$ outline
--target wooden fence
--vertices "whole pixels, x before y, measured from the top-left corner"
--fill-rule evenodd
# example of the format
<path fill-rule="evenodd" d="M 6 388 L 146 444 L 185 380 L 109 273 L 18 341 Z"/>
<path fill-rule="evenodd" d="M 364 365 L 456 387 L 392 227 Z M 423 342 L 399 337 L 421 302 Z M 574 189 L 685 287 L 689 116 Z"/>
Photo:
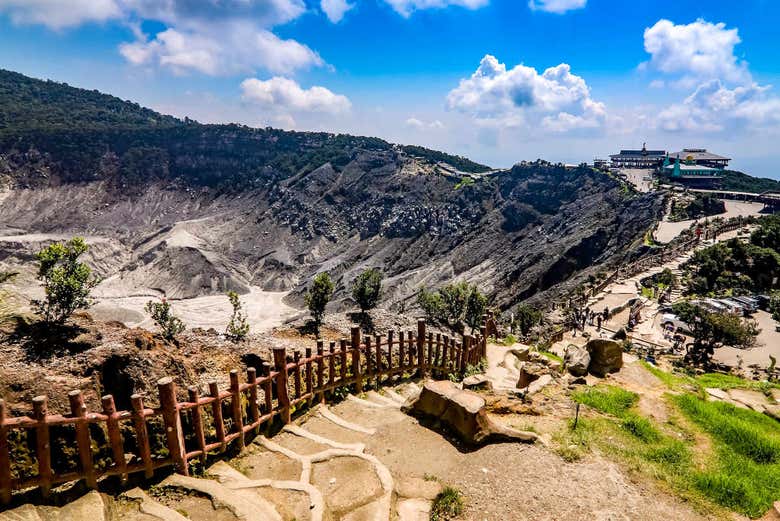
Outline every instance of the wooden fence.
<path fill-rule="evenodd" d="M 230 372 L 229 389 L 219 390 L 217 382 L 210 382 L 204 396 L 196 385 L 180 395 L 173 380 L 167 377 L 158 381 L 157 403 L 150 407 L 138 393 L 130 397 L 131 410 L 116 410 L 113 396 L 103 396 L 101 412 L 88 411 L 80 390 L 69 393 L 70 410 L 69 414 L 51 414 L 47 409 L 47 396 L 37 396 L 32 401 L 32 416 L 8 417 L 7 405 L 0 399 L 0 504 L 9 504 L 13 491 L 37 487 L 44 498 L 50 495 L 53 486 L 81 480 L 90 488 L 96 488 L 99 479 L 115 475 L 124 482 L 130 474 L 142 474 L 149 479 L 158 469 L 167 468 L 187 476 L 190 461 L 225 452 L 230 447 L 243 448 L 247 440 L 275 418 L 289 424 L 293 412 L 313 403 L 323 403 L 338 397 L 337 389 L 345 388 L 358 393 L 369 387 L 378 388 L 410 375 L 444 377 L 464 370 L 486 356 L 486 339 L 489 328 L 496 326 L 491 317 L 487 316 L 479 334 L 463 336 L 461 341 L 439 333 L 427 332 L 425 320 L 418 321 L 417 330 L 362 337 L 359 328 L 352 328 L 350 338 L 331 343 L 326 347 L 320 339 L 314 353 L 311 347 L 290 357 L 284 348 L 273 349 L 273 362 L 264 363 L 259 375 L 256 368 L 248 368 L 244 383 L 236 370 Z"/>

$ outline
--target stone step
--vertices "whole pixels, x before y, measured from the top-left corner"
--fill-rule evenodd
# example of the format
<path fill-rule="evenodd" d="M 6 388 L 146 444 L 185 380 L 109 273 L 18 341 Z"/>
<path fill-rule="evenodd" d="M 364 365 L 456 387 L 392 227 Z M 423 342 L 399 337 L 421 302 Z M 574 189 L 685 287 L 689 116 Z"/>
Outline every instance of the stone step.
<path fill-rule="evenodd" d="M 351 394 L 347 395 L 347 400 L 361 405 L 365 407 L 374 408 L 379 408 L 381 409 L 386 408 L 393 407 L 396 405 L 383 402 L 376 401 L 360 398 Z"/>
<path fill-rule="evenodd" d="M 376 391 L 371 390 L 365 393 L 366 399 L 373 402 L 389 407 L 393 407 L 400 408 L 401 404 L 398 401 L 391 398 L 383 395 Z"/>
<path fill-rule="evenodd" d="M 96 491 L 91 491 L 80 498 L 61 507 L 53 507 L 43 506 L 37 507 L 38 513 L 40 517 L 43 521 L 66 521 L 77 520 L 100 521 L 106 521 L 107 517 L 107 505 L 102 495 Z"/>
<path fill-rule="evenodd" d="M 209 479 L 204 479 L 174 474 L 165 479 L 161 484 L 162 486 L 182 489 L 199 493 L 210 497 L 213 503 L 225 507 L 238 519 L 244 521 L 284 521 L 273 506 L 253 492 L 234 490 L 224 486 L 217 481 Z"/>
<path fill-rule="evenodd" d="M 11 510 L 4 512 L 0 512 L 0 521 L 42 521 L 42 520 L 35 506 L 30 504 L 26 504 Z"/>
<path fill-rule="evenodd" d="M 134 505 L 136 513 L 144 515 L 144 519 L 152 518 L 162 521 L 188 521 L 188 518 L 176 511 L 156 501 L 150 497 L 141 488 L 134 488 L 124 493 L 119 497 Z M 132 521 L 135 517 L 132 511 L 129 513 L 122 513 L 117 517 L 122 521 Z"/>

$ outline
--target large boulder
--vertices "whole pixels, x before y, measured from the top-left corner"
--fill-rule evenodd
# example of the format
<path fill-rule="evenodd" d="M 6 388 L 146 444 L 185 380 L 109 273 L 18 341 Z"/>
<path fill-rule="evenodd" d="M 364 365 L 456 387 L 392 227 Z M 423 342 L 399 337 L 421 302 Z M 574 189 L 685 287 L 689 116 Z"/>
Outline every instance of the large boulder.
<path fill-rule="evenodd" d="M 588 367 L 588 371 L 595 376 L 603 377 L 610 373 L 618 372 L 622 367 L 623 363 L 622 356 L 623 352 L 622 345 L 616 341 L 605 339 L 591 339 L 585 347 L 590 357 L 590 363 Z"/>
<path fill-rule="evenodd" d="M 587 375 L 591 359 L 588 350 L 582 347 L 571 344 L 566 349 L 564 357 L 564 364 L 569 373 L 575 376 L 583 376 Z"/>
<path fill-rule="evenodd" d="M 417 417 L 425 417 L 439 421 L 468 445 L 479 445 L 493 441 L 513 441 L 534 442 L 539 438 L 535 433 L 515 430 L 493 421 L 487 414 L 485 399 L 475 392 L 458 388 L 452 381 L 430 381 L 425 383 L 419 397 L 411 403 L 407 402 L 403 407 L 404 412 Z"/>

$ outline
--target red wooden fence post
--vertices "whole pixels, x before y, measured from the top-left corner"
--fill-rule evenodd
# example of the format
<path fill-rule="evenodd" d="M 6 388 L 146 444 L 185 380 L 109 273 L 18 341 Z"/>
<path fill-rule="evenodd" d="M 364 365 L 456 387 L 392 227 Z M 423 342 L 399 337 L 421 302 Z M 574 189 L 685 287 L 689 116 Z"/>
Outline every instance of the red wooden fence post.
<path fill-rule="evenodd" d="M 264 414 L 268 414 L 273 411 L 273 407 L 272 398 L 273 400 L 272 381 L 268 378 L 264 378 L 269 376 L 271 372 L 271 364 L 268 362 L 263 362 L 262 367 L 263 374 L 264 380 L 263 386 L 264 398 Z"/>
<path fill-rule="evenodd" d="M 480 349 L 480 359 L 486 358 L 487 335 L 487 325 L 483 325 L 480 332 L 481 336 Z"/>
<path fill-rule="evenodd" d="M 68 395 L 71 411 L 71 415 L 82 420 L 74 425 L 75 429 L 81 474 L 85 475 L 85 480 L 88 487 L 92 489 L 97 488 L 97 485 L 93 462 L 89 429 L 88 424 L 85 420 L 86 416 L 86 407 L 83 397 L 82 392 L 78 390 L 69 391 Z"/>
<path fill-rule="evenodd" d="M 372 362 L 373 352 L 371 338 L 370 336 L 366 336 L 364 340 L 365 345 L 366 375 L 366 382 L 368 386 L 371 386 L 373 378 L 373 371 Z"/>
<path fill-rule="evenodd" d="M 10 452 L 8 440 L 8 429 L 5 425 L 6 419 L 6 408 L 5 401 L 0 398 L 0 503 L 7 504 L 12 500 L 10 461 Z"/>
<path fill-rule="evenodd" d="M 355 379 L 356 392 L 360 394 L 363 390 L 363 385 L 360 365 L 361 341 L 361 333 L 359 327 L 351 327 L 351 334 L 352 364 L 352 372 Z"/>
<path fill-rule="evenodd" d="M 179 473 L 186 476 L 188 475 L 188 469 L 185 450 L 184 439 L 176 394 L 175 385 L 171 377 L 166 377 L 158 380 L 158 387 L 159 399 L 164 423 L 166 431 L 166 439 L 167 445 L 175 470 Z"/>
<path fill-rule="evenodd" d="M 380 335 L 376 335 L 375 340 L 375 367 L 376 387 L 377 391 L 381 386 L 382 374 L 382 338 Z"/>
<path fill-rule="evenodd" d="M 324 375 L 324 343 L 322 339 L 317 339 L 317 388 L 321 390 L 320 395 L 320 403 L 325 403 L 325 392 L 322 390 L 325 384 Z"/>
<path fill-rule="evenodd" d="M 195 436 L 198 447 L 201 452 L 201 461 L 205 466 L 206 462 L 207 456 L 205 449 L 205 435 L 199 401 L 200 400 L 199 391 L 197 386 L 190 386 L 188 389 L 188 400 L 196 405 L 191 410 L 192 423 L 195 429 Z"/>
<path fill-rule="evenodd" d="M 288 376 L 286 352 L 285 348 L 273 348 L 274 363 L 276 372 L 278 373 L 276 382 L 277 384 L 277 398 L 280 409 L 281 418 L 284 424 L 288 424 L 291 420 L 290 401 L 288 393 Z"/>
<path fill-rule="evenodd" d="M 393 368 L 392 359 L 392 354 L 394 339 L 394 331 L 390 330 L 387 337 L 388 352 L 387 357 L 387 375 L 389 379 L 392 375 L 392 366 Z"/>
<path fill-rule="evenodd" d="M 240 387 L 239 375 L 236 369 L 231 370 L 229 375 L 230 381 L 231 403 L 231 408 L 233 423 L 236 430 L 239 434 L 237 438 L 238 446 L 242 450 L 245 446 L 243 427 L 242 394 Z"/>
<path fill-rule="evenodd" d="M 136 439 L 141 459 L 145 468 L 145 476 L 147 479 L 153 477 L 154 471 L 151 455 L 151 447 L 149 441 L 148 433 L 145 416 L 143 400 L 139 394 L 133 394 L 131 397 L 131 404 L 133 411 L 133 421 Z"/>
<path fill-rule="evenodd" d="M 257 377 L 257 372 L 255 368 L 249 367 L 247 370 L 247 382 L 249 385 L 248 393 L 249 409 L 249 420 L 253 425 L 258 422 L 260 414 L 258 400 Z M 254 428 L 254 432 L 257 433 L 259 429 L 259 424 Z"/>
<path fill-rule="evenodd" d="M 46 422 L 48 400 L 46 396 L 37 396 L 33 398 L 33 416 L 37 423 L 35 430 L 36 434 L 36 455 L 38 460 L 38 464 L 41 495 L 45 498 L 50 495 L 52 476 L 51 458 L 50 435 L 48 426 Z"/>
<path fill-rule="evenodd" d="M 102 396 L 101 402 L 103 407 L 103 412 L 107 417 L 107 426 L 109 441 L 111 446 L 113 459 L 121 481 L 125 482 L 127 478 L 126 470 L 127 466 L 124 454 L 124 450 L 122 438 L 119 426 L 119 416 L 117 412 L 113 396 L 111 395 Z"/>
<path fill-rule="evenodd" d="M 345 338 L 341 338 L 339 342 L 340 342 L 340 355 L 341 359 L 340 372 L 340 376 L 341 380 L 345 380 L 347 375 L 347 360 L 348 362 L 347 353 L 347 342 Z"/>
<path fill-rule="evenodd" d="M 222 444 L 220 450 L 224 451 L 226 447 L 226 440 L 220 395 L 217 382 L 211 380 L 208 384 L 209 388 L 209 395 L 213 398 L 212 407 L 212 414 L 214 421 L 216 435 L 221 444 Z"/>
<path fill-rule="evenodd" d="M 305 392 L 308 397 L 308 405 L 310 406 L 313 401 L 313 371 L 312 354 L 312 350 L 310 346 L 305 349 L 306 365 L 306 371 Z"/>
<path fill-rule="evenodd" d="M 426 331 L 426 323 L 424 319 L 419 319 L 417 323 L 417 336 L 416 340 L 417 358 L 417 365 L 419 369 L 419 376 L 424 379 L 426 372 L 425 347 Z"/>
<path fill-rule="evenodd" d="M 471 337 L 467 335 L 464 335 L 462 340 L 461 349 L 461 362 L 460 371 L 464 373 L 469 362 L 469 356 L 471 344 Z"/>
<path fill-rule="evenodd" d="M 403 376 L 403 372 L 402 370 L 404 367 L 406 355 L 405 357 L 405 336 L 403 331 L 400 331 L 399 334 L 398 347 L 399 345 L 399 369 L 401 369 L 399 377 L 402 378 Z"/>

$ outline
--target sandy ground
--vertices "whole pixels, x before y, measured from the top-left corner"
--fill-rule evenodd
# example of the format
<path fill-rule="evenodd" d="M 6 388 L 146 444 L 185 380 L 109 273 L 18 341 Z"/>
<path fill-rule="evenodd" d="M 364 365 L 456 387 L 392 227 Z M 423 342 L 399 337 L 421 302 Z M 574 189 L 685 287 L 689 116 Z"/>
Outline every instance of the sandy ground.
<path fill-rule="evenodd" d="M 253 287 L 250 293 L 239 297 L 246 311 L 251 330 L 255 332 L 267 331 L 282 324 L 288 319 L 298 315 L 300 311 L 284 303 L 283 299 L 288 292 L 269 292 Z M 188 327 L 213 328 L 219 331 L 223 331 L 229 320 L 232 309 L 226 296 L 217 295 L 170 301 L 174 313 L 182 319 Z M 101 299 L 89 312 L 100 320 L 117 320 L 130 327 L 154 328 L 154 324 L 143 309 L 151 297 L 119 297 L 121 298 Z"/>
<path fill-rule="evenodd" d="M 665 216 L 659 224 L 655 236 L 656 241 L 662 243 L 666 243 L 670 242 L 684 231 L 699 220 L 687 220 L 676 222 L 669 222 Z M 718 217 L 728 218 L 741 216 L 745 217 L 750 216 L 760 215 L 764 204 L 758 203 L 724 200 L 726 211 L 725 213 L 718 215 Z"/>
<path fill-rule="evenodd" d="M 717 361 L 736 366 L 740 357 L 741 357 L 745 366 L 756 364 L 763 367 L 768 366 L 770 362 L 769 356 L 771 355 L 780 360 L 780 333 L 775 328 L 777 324 L 766 311 L 759 311 L 752 317 L 756 320 L 761 331 L 757 339 L 757 343 L 754 348 L 746 350 L 729 347 L 720 348 L 715 353 L 713 358 Z"/>
<path fill-rule="evenodd" d="M 634 186 L 641 192 L 649 192 L 652 188 L 652 181 L 650 180 L 652 175 L 652 170 L 648 169 L 622 169 L 621 171 Z"/>

